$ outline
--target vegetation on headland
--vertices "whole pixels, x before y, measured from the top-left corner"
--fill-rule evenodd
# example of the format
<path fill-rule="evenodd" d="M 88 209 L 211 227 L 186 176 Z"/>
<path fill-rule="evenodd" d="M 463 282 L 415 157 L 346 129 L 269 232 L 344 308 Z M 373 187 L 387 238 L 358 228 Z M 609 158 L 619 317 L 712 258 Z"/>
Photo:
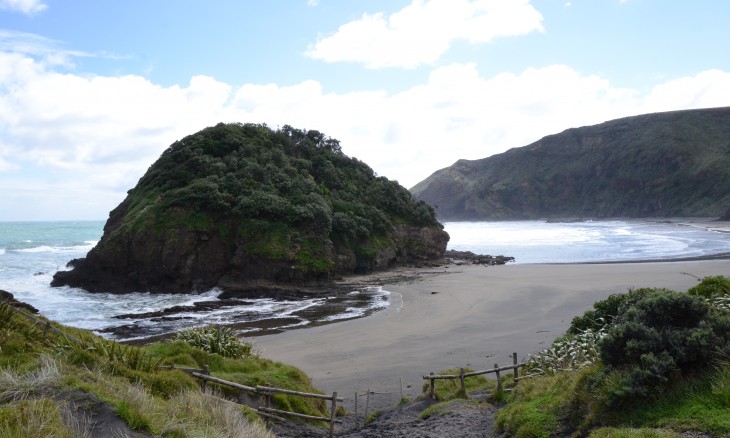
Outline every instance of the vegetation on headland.
<path fill-rule="evenodd" d="M 563 436 L 572 434 L 598 436 L 672 436 L 676 433 L 689 430 L 724 436 L 730 433 L 730 311 L 722 304 L 723 298 L 730 298 L 730 279 L 723 277 L 707 277 L 685 294 L 663 289 L 637 289 L 599 301 L 583 315 L 574 318 L 567 333 L 553 343 L 551 348 L 530 358 L 526 371 L 541 376 L 520 381 L 497 418 L 499 429 L 511 436 Z"/>
<path fill-rule="evenodd" d="M 7 300 L 0 303 L 0 429 L 3 436 L 43 436 L 66 437 L 89 436 L 96 415 L 109 415 L 130 429 L 156 436 L 177 437 L 195 436 L 226 437 L 272 437 L 251 409 L 218 398 L 229 394 L 226 389 L 211 383 L 214 394 L 201 392 L 199 382 L 180 370 L 163 370 L 159 366 L 171 364 L 184 367 L 201 368 L 207 364 L 214 376 L 249 386 L 265 385 L 305 392 L 315 392 L 308 377 L 296 368 L 268 360 L 232 347 L 238 340 L 227 339 L 225 351 L 234 351 L 235 359 L 205 351 L 181 340 L 158 343 L 143 347 L 124 345 L 98 337 L 87 331 L 62 326 L 38 316 L 40 323 L 16 313 Z M 327 415 L 323 401 L 279 394 L 272 399 L 276 407 L 317 416 Z M 97 435 L 116 436 L 120 431 L 97 431 Z M 51 327 L 61 330 L 62 334 L 46 327 L 46 321 Z"/>
<path fill-rule="evenodd" d="M 609 121 L 598 125 L 569 129 L 561 133 L 544 137 L 532 144 L 479 160 L 459 160 L 450 167 L 439 170 L 411 189 L 416 197 L 435 206 L 441 220 L 490 220 L 589 217 L 605 218 L 616 217 L 730 217 L 730 110 L 726 107 L 640 115 Z"/>
<path fill-rule="evenodd" d="M 409 191 L 396 182 L 377 175 L 368 165 L 343 153 L 338 141 L 314 130 L 306 131 L 286 126 L 276 129 L 256 124 L 225 124 L 221 123 L 174 142 L 149 169 L 120 205 L 111 212 L 101 240 L 86 258 L 73 262 L 74 270 L 57 274 L 53 284 L 79 286 L 91 291 L 116 291 L 186 292 L 213 288 L 233 289 L 249 280 L 265 280 L 277 283 L 298 283 L 329 278 L 333 275 L 387 268 L 394 264 L 442 257 L 448 238 L 430 206 L 413 198 Z"/>

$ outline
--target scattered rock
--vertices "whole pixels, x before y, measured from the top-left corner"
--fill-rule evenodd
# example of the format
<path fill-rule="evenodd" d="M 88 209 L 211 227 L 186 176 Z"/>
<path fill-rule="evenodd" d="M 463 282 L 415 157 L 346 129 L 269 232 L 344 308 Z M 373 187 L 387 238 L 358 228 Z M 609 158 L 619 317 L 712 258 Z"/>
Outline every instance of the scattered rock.
<path fill-rule="evenodd" d="M 38 314 L 39 310 L 35 308 L 35 307 L 31 305 L 17 300 L 12 293 L 0 289 L 0 301 L 8 301 L 13 307 L 26 310 L 32 313 Z"/>

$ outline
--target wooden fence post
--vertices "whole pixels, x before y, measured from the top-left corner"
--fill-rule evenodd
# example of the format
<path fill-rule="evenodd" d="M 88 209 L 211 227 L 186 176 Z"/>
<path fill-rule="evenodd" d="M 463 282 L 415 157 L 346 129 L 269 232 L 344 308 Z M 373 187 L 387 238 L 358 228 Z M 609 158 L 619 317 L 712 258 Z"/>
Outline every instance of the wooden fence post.
<path fill-rule="evenodd" d="M 433 378 L 434 374 L 434 372 L 430 372 L 430 377 L 431 375 L 430 382 L 430 393 L 429 393 L 431 398 L 433 399 L 437 398 L 435 396 L 435 379 Z"/>
<path fill-rule="evenodd" d="M 468 399 L 468 394 L 467 396 L 465 385 L 464 368 L 460 368 L 460 377 L 461 391 L 464 397 L 464 398 Z"/>
<path fill-rule="evenodd" d="M 499 366 L 498 364 L 494 364 L 495 371 L 497 382 L 497 390 L 498 392 L 502 392 L 502 383 L 500 377 Z"/>
<path fill-rule="evenodd" d="M 357 416 L 358 412 L 358 394 L 356 390 L 355 392 L 355 417 Z"/>
<path fill-rule="evenodd" d="M 364 417 L 364 423 L 362 424 L 366 425 L 367 424 L 367 420 L 369 403 L 370 392 L 370 388 L 367 389 L 365 408 Z"/>
<path fill-rule="evenodd" d="M 517 383 L 519 375 L 519 367 L 516 365 L 518 364 L 517 357 L 517 353 L 515 352 L 514 351 L 512 355 L 514 368 L 513 369 L 513 376 L 515 384 Z"/>
<path fill-rule="evenodd" d="M 401 400 L 401 402 L 404 398 L 404 394 L 403 385 L 402 377 L 399 377 L 400 386 Z"/>
<path fill-rule="evenodd" d="M 203 374 L 209 376 L 210 376 L 210 368 L 207 364 L 203 366 Z M 207 380 L 203 379 L 202 388 L 202 390 L 204 393 L 207 389 Z"/>
<path fill-rule="evenodd" d="M 335 428 L 336 421 L 337 397 L 337 392 L 333 392 L 332 397 L 331 412 L 330 423 L 330 427 L 329 436 L 333 436 Z"/>

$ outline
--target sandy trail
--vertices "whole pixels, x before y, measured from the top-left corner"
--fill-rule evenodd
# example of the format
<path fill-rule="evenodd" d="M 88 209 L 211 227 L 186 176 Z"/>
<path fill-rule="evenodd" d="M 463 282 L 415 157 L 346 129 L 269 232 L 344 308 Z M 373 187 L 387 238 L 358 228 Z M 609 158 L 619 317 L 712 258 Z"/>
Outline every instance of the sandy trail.
<path fill-rule="evenodd" d="M 355 391 L 362 393 L 369 389 L 393 394 L 372 398 L 373 406 L 384 406 L 400 399 L 400 377 L 407 395 L 418 395 L 423 383 L 421 376 L 447 368 L 466 367 L 477 369 L 491 368 L 495 363 L 509 364 L 511 352 L 517 352 L 520 358 L 545 348 L 567 328 L 572 318 L 586 310 L 597 300 L 638 287 L 663 287 L 683 291 L 697 283 L 695 276 L 730 275 L 730 260 L 712 260 L 705 261 L 614 264 L 604 264 L 473 266 L 454 266 L 400 272 L 418 274 L 416 279 L 394 284 L 383 278 L 384 288 L 392 293 L 390 306 L 385 310 L 364 318 L 255 338 L 255 343 L 264 356 L 297 366 L 311 376 L 316 387 L 326 392 L 336 391 L 346 398 L 346 407 L 353 409 Z"/>

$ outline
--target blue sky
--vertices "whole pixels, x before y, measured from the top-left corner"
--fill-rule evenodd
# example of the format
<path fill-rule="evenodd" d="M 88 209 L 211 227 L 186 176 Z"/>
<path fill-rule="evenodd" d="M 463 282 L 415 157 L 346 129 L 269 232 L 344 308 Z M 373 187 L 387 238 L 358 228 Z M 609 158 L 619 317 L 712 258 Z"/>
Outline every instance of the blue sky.
<path fill-rule="evenodd" d="M 341 141 L 344 152 L 370 164 L 376 172 L 409 187 L 458 159 L 478 159 L 524 145 L 565 129 L 643 113 L 730 105 L 730 57 L 726 56 L 730 32 L 730 2 L 635 0 L 346 0 L 194 1 L 0 0 L 0 220 L 105 219 L 164 149 L 175 140 L 218 122 L 252 122 L 319 130 Z"/>

